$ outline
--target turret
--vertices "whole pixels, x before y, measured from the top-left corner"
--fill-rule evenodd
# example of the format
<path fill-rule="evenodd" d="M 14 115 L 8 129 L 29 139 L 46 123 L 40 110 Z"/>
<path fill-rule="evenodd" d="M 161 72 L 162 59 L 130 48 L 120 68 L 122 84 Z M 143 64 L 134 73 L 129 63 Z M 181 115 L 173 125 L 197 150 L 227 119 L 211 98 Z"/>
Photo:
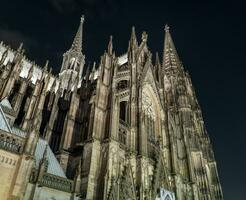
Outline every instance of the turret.
<path fill-rule="evenodd" d="M 64 90 L 71 90 L 73 87 L 77 76 L 81 78 L 84 66 L 85 58 L 85 57 L 82 52 L 82 48 L 83 30 L 84 16 L 81 17 L 80 25 L 74 39 L 70 49 L 63 55 L 63 61 L 60 73 L 59 74 L 59 78 L 61 81 L 61 85 L 60 87 Z"/>

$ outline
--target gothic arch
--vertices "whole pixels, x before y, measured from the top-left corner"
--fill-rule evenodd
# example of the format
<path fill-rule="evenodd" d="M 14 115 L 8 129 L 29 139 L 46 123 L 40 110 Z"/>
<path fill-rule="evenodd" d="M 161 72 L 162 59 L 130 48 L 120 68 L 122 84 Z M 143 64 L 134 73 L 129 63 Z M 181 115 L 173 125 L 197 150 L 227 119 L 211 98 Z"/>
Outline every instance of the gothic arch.
<path fill-rule="evenodd" d="M 154 124 L 155 138 L 156 139 L 161 136 L 162 136 L 161 124 L 162 118 L 163 120 L 162 109 L 158 102 L 158 97 L 156 97 L 156 95 L 151 85 L 150 84 L 146 84 L 143 86 L 142 93 L 142 108 L 141 108 L 144 114 L 148 114 L 152 121 L 153 120 L 154 120 Z"/>

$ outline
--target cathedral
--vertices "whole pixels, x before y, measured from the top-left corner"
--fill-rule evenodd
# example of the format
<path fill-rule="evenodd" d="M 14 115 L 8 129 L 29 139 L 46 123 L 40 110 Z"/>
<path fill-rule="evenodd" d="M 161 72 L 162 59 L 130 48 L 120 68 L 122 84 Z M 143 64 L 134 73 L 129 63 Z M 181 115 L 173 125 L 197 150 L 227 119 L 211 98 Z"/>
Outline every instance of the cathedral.
<path fill-rule="evenodd" d="M 86 67 L 83 51 L 83 29 L 84 17 L 82 16 L 78 29 L 71 46 L 64 54 L 59 74 L 53 74 L 48 62 L 41 67 L 26 58 L 22 44 L 15 50 L 2 42 L 0 44 L 0 178 L 1 182 L 0 193 L 0 200 L 183 200 L 222 200 L 223 196 L 214 155 L 210 139 L 205 127 L 201 109 L 198 102 L 189 74 L 184 68 L 179 58 L 168 26 L 166 25 L 161 60 L 157 53 L 154 57 L 148 47 L 148 36 L 146 32 L 142 33 L 141 41 L 137 40 L 134 27 L 132 27 L 128 48 L 123 55 L 116 55 L 113 48 L 113 39 L 111 35 L 107 47 L 98 64 L 94 63 L 92 67 Z"/>

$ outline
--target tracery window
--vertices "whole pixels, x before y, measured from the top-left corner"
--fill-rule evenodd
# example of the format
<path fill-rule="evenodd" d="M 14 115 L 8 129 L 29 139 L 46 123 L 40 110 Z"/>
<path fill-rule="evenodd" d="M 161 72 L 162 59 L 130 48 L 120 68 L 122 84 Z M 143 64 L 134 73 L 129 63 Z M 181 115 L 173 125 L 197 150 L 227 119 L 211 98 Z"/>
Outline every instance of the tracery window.
<path fill-rule="evenodd" d="M 149 158 L 150 157 L 154 159 L 155 157 L 156 139 L 155 134 L 156 136 L 156 115 L 154 111 L 154 107 L 151 99 L 147 93 L 145 91 L 143 94 L 142 102 L 142 106 L 144 118 L 144 125 L 147 136 L 147 145 Z"/>
<path fill-rule="evenodd" d="M 126 144 L 127 138 L 127 134 L 129 130 L 129 105 L 127 101 L 121 101 L 119 104 L 119 135 L 119 139 L 120 143 L 124 144 L 125 146 Z"/>
<path fill-rule="evenodd" d="M 153 105 L 151 100 L 149 96 L 145 93 L 143 93 L 143 103 L 142 101 L 144 116 L 144 121 L 146 128 L 148 136 L 148 138 L 150 138 L 154 139 L 155 135 L 155 118 L 156 118 Z"/>

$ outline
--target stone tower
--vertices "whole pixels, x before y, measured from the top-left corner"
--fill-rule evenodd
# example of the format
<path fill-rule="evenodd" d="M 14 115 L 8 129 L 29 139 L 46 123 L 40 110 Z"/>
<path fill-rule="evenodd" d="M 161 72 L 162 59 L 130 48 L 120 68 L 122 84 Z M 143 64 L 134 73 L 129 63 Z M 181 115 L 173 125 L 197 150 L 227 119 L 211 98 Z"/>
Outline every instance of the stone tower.
<path fill-rule="evenodd" d="M 82 17 L 79 27 L 71 47 L 63 56 L 63 60 L 59 76 L 54 76 L 48 69 L 48 63 L 37 74 L 37 68 L 34 63 L 28 66 L 23 61 L 24 53 L 21 46 L 17 51 L 11 69 L 9 60 L 7 63 L 8 51 L 2 52 L 0 63 L 6 63 L 1 69 L 0 88 L 0 94 L 2 98 L 8 98 L 15 111 L 10 123 L 18 125 L 25 131 L 30 131 L 30 121 L 35 122 L 39 119 L 33 138 L 37 138 L 37 131 L 39 136 L 46 140 L 68 178 L 73 179 L 73 194 L 79 199 L 94 200 L 133 199 L 138 200 L 167 199 L 190 200 L 218 200 L 223 198 L 215 160 L 210 140 L 205 127 L 201 111 L 190 76 L 181 63 L 171 36 L 169 26 L 165 25 L 165 33 L 162 63 L 157 53 L 154 60 L 148 45 L 148 36 L 146 32 L 142 33 L 141 41 L 138 41 L 133 27 L 126 53 L 120 56 L 116 55 L 113 49 L 113 37 L 110 36 L 107 49 L 102 56 L 99 64 L 94 63 L 93 68 L 84 70 L 85 62 L 85 57 L 82 52 L 82 41 L 84 17 Z M 20 79 L 27 67 L 28 68 L 27 79 Z M 35 79 L 35 83 L 29 83 Z M 34 144 L 32 152 L 36 148 Z"/>

